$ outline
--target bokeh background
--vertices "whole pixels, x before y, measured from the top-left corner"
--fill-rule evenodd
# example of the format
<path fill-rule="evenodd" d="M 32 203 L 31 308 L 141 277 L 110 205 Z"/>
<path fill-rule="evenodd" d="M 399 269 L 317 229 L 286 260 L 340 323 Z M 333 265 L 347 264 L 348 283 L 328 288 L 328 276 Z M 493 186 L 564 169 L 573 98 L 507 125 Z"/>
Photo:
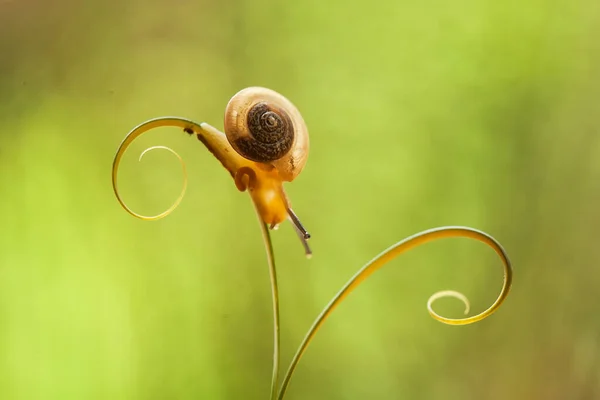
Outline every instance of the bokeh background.
<path fill-rule="evenodd" d="M 168 145 L 183 155 L 189 171 L 188 193 L 180 207 L 164 221 L 144 222 L 129 216 L 115 201 L 110 182 L 110 168 L 117 145 L 131 128 L 152 116 L 179 115 L 220 127 L 228 98 L 245 86 L 260 85 L 277 90 L 297 104 L 311 132 L 311 154 L 303 174 L 286 188 L 296 211 L 312 235 L 313 259 L 306 260 L 293 230 L 287 224 L 273 235 L 280 280 L 284 369 L 317 313 L 360 266 L 396 241 L 422 230 L 443 225 L 467 225 L 489 232 L 504 245 L 514 263 L 515 281 L 508 300 L 493 317 L 471 326 L 448 327 L 429 318 L 424 301 L 436 290 L 456 288 L 470 297 L 475 313 L 490 305 L 501 288 L 502 268 L 493 251 L 477 242 L 456 238 L 429 244 L 402 256 L 369 279 L 333 314 L 308 350 L 291 382 L 287 399 L 600 399 L 600 249 L 598 245 L 600 174 L 600 3 L 596 0 L 348 1 L 150 1 L 0 0 L 0 398 L 8 400 L 268 399 L 272 346 L 269 280 L 258 225 L 248 196 L 237 191 L 229 175 L 198 141 L 173 128 L 156 130 L 137 141 L 125 157 L 119 183 L 124 197 L 137 212 L 160 213 L 175 199 L 182 182 L 180 166 L 169 152 L 151 152 L 138 164 L 136 155 L 150 145 Z M 454 299 L 437 303 L 436 310 L 454 318 L 462 315 L 462 305 Z"/>

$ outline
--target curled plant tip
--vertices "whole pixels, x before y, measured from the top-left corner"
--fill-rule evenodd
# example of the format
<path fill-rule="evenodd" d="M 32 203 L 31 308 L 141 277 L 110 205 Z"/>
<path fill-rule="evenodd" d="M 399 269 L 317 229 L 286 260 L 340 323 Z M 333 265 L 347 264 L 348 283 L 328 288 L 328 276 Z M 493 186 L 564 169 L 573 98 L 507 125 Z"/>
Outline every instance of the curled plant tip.
<path fill-rule="evenodd" d="M 443 297 L 456 297 L 465 304 L 467 314 L 470 308 L 468 300 L 465 296 L 458 292 L 448 290 L 439 292 L 430 297 L 428 304 L 428 309 L 431 316 L 438 321 L 450 325 L 464 325 L 477 322 L 493 314 L 505 300 L 509 292 L 512 282 L 512 267 L 509 259 L 505 251 L 498 241 L 486 233 L 471 228 L 470 227 L 444 227 L 427 230 L 409 237 L 395 244 L 377 256 L 357 272 L 342 288 L 333 298 L 316 319 L 304 338 L 290 364 L 282 383 L 277 399 L 283 399 L 292 376 L 300 360 L 316 333 L 338 305 L 355 289 L 372 274 L 399 255 L 411 249 L 431 241 L 442 238 L 463 237 L 480 241 L 492 248 L 498 255 L 502 262 L 504 270 L 504 282 L 499 295 L 493 304 L 486 310 L 476 315 L 459 319 L 446 318 L 436 313 L 431 306 L 434 301 Z"/>
<path fill-rule="evenodd" d="M 147 121 L 139 125 L 128 133 L 120 145 L 113 161 L 112 174 L 112 184 L 115 195 L 119 203 L 129 214 L 142 220 L 151 221 L 157 220 L 165 217 L 172 213 L 179 205 L 183 199 L 187 186 L 187 175 L 185 163 L 179 154 L 170 148 L 165 146 L 155 146 L 148 148 L 141 153 L 138 160 L 141 161 L 145 154 L 151 150 L 160 149 L 169 151 L 177 157 L 182 167 L 184 178 L 182 189 L 178 197 L 175 201 L 168 209 L 161 213 L 153 216 L 147 216 L 139 214 L 134 211 L 123 201 L 118 190 L 117 179 L 121 158 L 133 141 L 143 134 L 155 128 L 164 127 L 177 127 L 181 128 L 187 133 L 202 129 L 199 124 L 183 118 L 175 117 L 162 117 Z"/>
<path fill-rule="evenodd" d="M 138 159 L 138 162 L 141 162 L 144 156 L 151 151 L 161 149 L 166 150 L 170 152 L 176 156 L 182 164 L 182 165 L 186 165 L 185 164 L 179 154 L 172 149 L 168 147 L 160 145 L 156 146 L 153 146 L 146 149 L 141 153 Z"/>
<path fill-rule="evenodd" d="M 168 147 L 164 146 L 153 146 L 144 150 L 140 155 L 138 161 L 141 161 L 145 154 L 153 150 L 157 150 L 159 149 L 168 151 L 175 155 L 180 163 L 182 168 L 183 178 L 183 182 L 181 191 L 178 197 L 172 205 L 164 212 L 155 216 L 141 216 L 137 213 L 136 216 L 145 220 L 156 220 L 164 217 L 168 215 L 177 208 L 183 199 L 184 198 L 187 187 L 188 180 L 185 162 L 183 160 L 179 154 L 172 149 Z"/>
<path fill-rule="evenodd" d="M 427 303 L 427 308 L 429 312 L 434 318 L 438 319 L 439 315 L 433 311 L 432 306 L 433 303 L 440 298 L 453 297 L 460 300 L 465 306 L 464 315 L 467 315 L 470 311 L 470 303 L 467 297 L 463 294 L 459 292 L 451 290 L 444 290 L 446 291 L 441 291 L 434 294 L 430 297 Z"/>

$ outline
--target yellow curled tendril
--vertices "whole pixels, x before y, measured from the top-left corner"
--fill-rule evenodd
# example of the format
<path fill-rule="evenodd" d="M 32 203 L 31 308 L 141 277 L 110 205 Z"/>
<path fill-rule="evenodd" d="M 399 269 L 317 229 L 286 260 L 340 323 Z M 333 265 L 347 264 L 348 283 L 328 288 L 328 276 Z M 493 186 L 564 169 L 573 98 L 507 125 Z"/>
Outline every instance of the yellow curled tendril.
<path fill-rule="evenodd" d="M 494 313 L 505 300 L 509 292 L 512 282 L 512 267 L 509 259 L 505 251 L 499 242 L 491 236 L 481 231 L 467 227 L 451 226 L 431 229 L 421 232 L 402 240 L 384 251 L 369 262 L 355 274 L 333 298 L 316 319 L 304 338 L 299 348 L 294 356 L 283 380 L 277 399 L 282 400 L 285 394 L 292 376 L 300 360 L 316 333 L 338 305 L 355 289 L 372 274 L 399 255 L 413 248 L 431 241 L 443 238 L 464 237 L 480 241 L 488 245 L 497 253 L 501 260 L 504 268 L 504 279 L 503 286 L 499 295 L 492 305 L 484 311 L 474 316 L 458 319 L 446 318 L 436 313 L 432 307 L 433 302 L 442 297 L 456 297 L 466 305 L 465 315 L 469 312 L 470 307 L 467 297 L 456 291 L 448 290 L 437 292 L 428 299 L 427 308 L 431 316 L 438 321 L 450 325 L 465 325 L 480 321 Z"/>
<path fill-rule="evenodd" d="M 159 214 L 152 216 L 147 216 L 139 214 L 130 209 L 122 199 L 118 191 L 117 180 L 118 170 L 122 156 L 133 141 L 143 134 L 154 128 L 163 127 L 178 127 L 192 133 L 202 130 L 201 125 L 190 120 L 178 117 L 162 117 L 149 120 L 137 126 L 129 132 L 121 143 L 114 158 L 112 169 L 112 183 L 114 192 L 117 199 L 121 206 L 130 214 L 142 220 L 151 221 L 160 219 L 165 217 L 174 211 L 180 204 L 185 194 L 187 186 L 187 174 L 185 164 L 183 160 L 175 151 L 168 147 L 164 146 L 154 146 L 147 149 L 142 152 L 139 158 L 139 162 L 147 152 L 156 149 L 161 149 L 169 151 L 177 157 L 182 167 L 184 180 L 182 189 L 178 197 L 172 205 L 165 211 Z"/>

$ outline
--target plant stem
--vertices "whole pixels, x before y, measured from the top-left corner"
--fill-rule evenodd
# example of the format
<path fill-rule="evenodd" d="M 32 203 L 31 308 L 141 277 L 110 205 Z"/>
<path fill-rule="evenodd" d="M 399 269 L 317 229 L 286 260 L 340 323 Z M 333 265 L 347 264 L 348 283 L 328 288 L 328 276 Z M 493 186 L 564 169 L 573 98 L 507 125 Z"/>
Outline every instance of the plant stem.
<path fill-rule="evenodd" d="M 277 396 L 277 389 L 279 378 L 280 344 L 279 302 L 278 287 L 275 261 L 273 247 L 268 227 L 263 221 L 257 209 L 257 217 L 258 217 L 266 252 L 270 278 L 273 310 L 273 336 L 274 340 L 273 349 L 273 367 L 270 399 L 275 400 Z"/>

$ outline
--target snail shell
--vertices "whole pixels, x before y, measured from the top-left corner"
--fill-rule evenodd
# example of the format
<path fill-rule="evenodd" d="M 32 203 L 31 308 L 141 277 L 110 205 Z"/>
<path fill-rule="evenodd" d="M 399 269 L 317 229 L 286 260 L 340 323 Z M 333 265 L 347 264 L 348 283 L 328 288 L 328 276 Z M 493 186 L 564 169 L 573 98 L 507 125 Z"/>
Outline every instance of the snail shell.
<path fill-rule="evenodd" d="M 237 153 L 250 160 L 260 163 L 271 165 L 277 169 L 282 179 L 286 181 L 292 181 L 302 170 L 308 157 L 309 145 L 308 131 L 305 123 L 297 108 L 286 98 L 280 94 L 270 89 L 259 87 L 249 87 L 240 91 L 232 97 L 226 108 L 224 120 L 224 128 L 228 141 Z"/>

